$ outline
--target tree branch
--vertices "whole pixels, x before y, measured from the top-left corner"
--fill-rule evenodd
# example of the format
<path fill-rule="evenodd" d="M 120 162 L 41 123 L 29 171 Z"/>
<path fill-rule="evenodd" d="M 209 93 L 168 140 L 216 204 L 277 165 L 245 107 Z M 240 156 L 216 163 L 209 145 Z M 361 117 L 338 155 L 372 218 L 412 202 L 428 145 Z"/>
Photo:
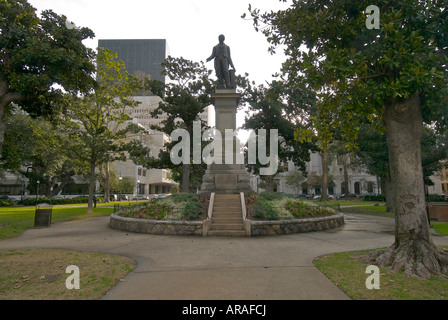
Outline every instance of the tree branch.
<path fill-rule="evenodd" d="M 385 72 L 381 72 L 383 73 L 380 73 L 372 75 L 362 77 L 358 77 L 358 80 L 366 80 L 368 79 L 384 76 L 388 74 Z"/>

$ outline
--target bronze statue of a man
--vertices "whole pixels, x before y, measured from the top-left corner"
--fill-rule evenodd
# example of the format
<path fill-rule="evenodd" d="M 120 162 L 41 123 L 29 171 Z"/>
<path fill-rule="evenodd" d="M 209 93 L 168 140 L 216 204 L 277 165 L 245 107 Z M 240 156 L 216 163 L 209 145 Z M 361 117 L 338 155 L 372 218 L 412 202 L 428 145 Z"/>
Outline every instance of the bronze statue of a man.
<path fill-rule="evenodd" d="M 207 62 L 211 61 L 211 60 L 215 59 L 215 69 L 217 77 L 219 82 L 219 86 L 222 88 L 231 88 L 231 82 L 229 70 L 229 66 L 235 70 L 231 57 L 230 48 L 224 43 L 225 37 L 224 35 L 219 35 L 219 44 L 214 47 L 212 54 L 207 60 Z"/>

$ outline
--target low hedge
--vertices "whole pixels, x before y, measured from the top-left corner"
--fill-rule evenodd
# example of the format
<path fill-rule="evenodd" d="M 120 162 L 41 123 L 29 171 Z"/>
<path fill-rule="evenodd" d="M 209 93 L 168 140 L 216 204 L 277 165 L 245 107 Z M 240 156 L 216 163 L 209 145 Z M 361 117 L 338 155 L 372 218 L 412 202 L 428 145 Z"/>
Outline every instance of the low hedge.
<path fill-rule="evenodd" d="M 77 204 L 88 203 L 88 198 L 83 198 L 63 199 L 54 199 L 42 198 L 38 198 L 37 200 L 37 204 L 41 204 L 46 203 L 54 205 Z M 18 201 L 18 205 L 31 206 L 36 205 L 36 199 L 30 198 Z"/>
<path fill-rule="evenodd" d="M 11 200 L 4 199 L 0 199 L 0 207 L 10 207 L 14 206 L 14 202 Z"/>
<path fill-rule="evenodd" d="M 367 195 L 363 197 L 363 201 L 373 201 L 384 202 L 387 200 L 386 199 L 385 195 Z M 427 196 L 427 200 L 430 202 L 447 202 L 446 198 L 444 196 L 431 194 Z"/>
<path fill-rule="evenodd" d="M 385 202 L 386 200 L 386 199 L 385 195 L 367 195 L 363 197 L 363 201 L 372 201 Z"/>
<path fill-rule="evenodd" d="M 135 207 L 124 208 L 117 214 L 125 217 L 131 217 L 145 219 L 154 219 L 158 220 L 166 218 L 168 216 L 173 215 L 179 217 L 179 219 L 191 221 L 192 220 L 199 220 L 202 213 L 202 206 L 197 194 L 175 194 L 168 197 L 160 199 L 154 199 L 149 202 Z"/>

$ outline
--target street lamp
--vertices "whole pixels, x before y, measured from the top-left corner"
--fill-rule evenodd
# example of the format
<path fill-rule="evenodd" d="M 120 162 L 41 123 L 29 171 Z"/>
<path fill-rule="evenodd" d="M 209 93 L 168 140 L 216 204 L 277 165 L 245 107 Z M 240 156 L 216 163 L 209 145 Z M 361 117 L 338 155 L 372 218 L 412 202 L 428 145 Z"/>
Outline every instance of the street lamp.
<path fill-rule="evenodd" d="M 38 203 L 38 199 L 39 189 L 40 181 L 38 180 L 36 181 L 37 185 L 36 200 L 36 207 Z"/>
<path fill-rule="evenodd" d="M 121 203 L 122 196 L 121 198 L 121 194 L 122 190 L 121 192 L 122 186 L 122 179 L 123 179 L 121 175 L 120 174 L 119 181 L 119 190 L 120 188 L 119 193 L 119 200 Z"/>

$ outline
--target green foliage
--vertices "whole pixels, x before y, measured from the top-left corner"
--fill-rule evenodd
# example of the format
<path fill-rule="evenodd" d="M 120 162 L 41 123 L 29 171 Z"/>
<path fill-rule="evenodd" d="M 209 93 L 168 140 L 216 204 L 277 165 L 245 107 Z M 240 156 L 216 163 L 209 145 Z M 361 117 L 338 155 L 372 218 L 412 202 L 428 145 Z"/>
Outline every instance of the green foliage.
<path fill-rule="evenodd" d="M 297 113 L 293 112 L 294 108 L 294 102 L 288 99 L 284 92 L 285 88 L 281 81 L 274 81 L 267 87 L 261 85 L 257 87 L 248 86 L 246 91 L 245 101 L 249 103 L 251 114 L 246 119 L 242 129 L 252 129 L 256 131 L 260 129 L 268 130 L 266 138 L 267 145 L 266 149 L 270 151 L 270 138 L 269 134 L 271 129 L 278 130 L 279 140 L 277 141 L 279 161 L 283 163 L 291 161 L 302 171 L 306 171 L 306 162 L 310 160 L 310 151 L 318 151 L 314 141 L 295 141 L 295 132 L 297 125 Z M 258 161 L 255 165 L 248 165 L 251 170 L 257 173 L 262 165 Z M 267 186 L 269 189 L 273 186 Z"/>
<path fill-rule="evenodd" d="M 372 3 L 368 0 L 356 1 L 339 1 L 316 0 L 312 1 L 294 1 L 288 9 L 263 13 L 256 9 L 249 8 L 256 30 L 261 30 L 271 44 L 271 52 L 282 44 L 287 58 L 283 65 L 282 74 L 289 92 L 307 85 L 317 92 L 317 108 L 313 115 L 314 128 L 319 134 L 319 138 L 329 142 L 334 138 L 334 128 L 340 128 L 344 138 L 348 141 L 355 142 L 359 129 L 359 124 L 363 122 L 374 124 L 380 123 L 386 106 L 408 99 L 416 92 L 420 93 L 422 112 L 425 122 L 434 124 L 437 129 L 443 130 L 446 126 L 447 101 L 448 97 L 447 78 L 447 20 L 446 4 L 442 2 L 428 2 L 415 0 L 385 1 L 377 2 L 381 15 L 380 29 L 367 30 L 365 9 Z"/>
<path fill-rule="evenodd" d="M 386 200 L 386 196 L 384 195 L 367 195 L 363 197 L 363 201 L 372 201 L 385 202 Z"/>
<path fill-rule="evenodd" d="M 51 199 L 43 197 L 39 197 L 37 200 L 37 204 L 48 204 L 55 205 L 76 204 L 81 204 L 86 203 L 88 202 L 88 198 L 84 198 L 62 199 Z M 36 205 L 36 199 L 34 198 L 29 198 L 22 200 L 18 201 L 18 204 L 21 205 L 28 206 L 32 206 Z"/>
<path fill-rule="evenodd" d="M 145 219 L 152 219 L 161 220 L 167 218 L 172 215 L 182 220 L 198 220 L 202 212 L 202 205 L 197 195 L 195 194 L 174 194 L 174 195 L 161 199 L 155 199 L 146 205 L 133 208 L 124 209 L 124 210 L 118 214 L 125 217 L 129 217 Z"/>
<path fill-rule="evenodd" d="M 446 196 L 431 194 L 427 196 L 427 200 L 430 202 L 447 202 L 448 200 L 444 197 Z"/>
<path fill-rule="evenodd" d="M 269 220 L 278 220 L 279 216 L 278 209 L 273 207 L 270 201 L 263 198 L 258 198 L 258 196 L 255 200 L 255 205 L 253 215 L 254 213 L 254 217 Z"/>
<path fill-rule="evenodd" d="M 167 117 L 162 121 L 160 126 L 152 126 L 151 129 L 157 130 L 171 135 L 174 130 L 179 129 L 185 129 L 193 138 L 193 126 L 195 121 L 201 121 L 203 130 L 209 129 L 204 124 L 200 118 L 200 114 L 211 104 L 211 95 L 213 91 L 213 83 L 209 78 L 211 71 L 206 68 L 203 63 L 199 63 L 182 58 L 176 58 L 169 56 L 162 64 L 164 69 L 163 74 L 171 80 L 164 86 L 160 82 L 152 80 L 147 80 L 145 86 L 149 90 L 163 99 L 159 106 L 151 115 L 156 118 L 162 115 Z M 161 152 L 158 159 L 153 158 L 146 160 L 152 167 L 168 169 L 172 170 L 174 180 L 181 183 L 181 191 L 187 193 L 191 189 L 199 187 L 206 168 L 205 164 L 191 166 L 187 164 L 181 166 L 173 164 L 170 157 L 171 150 L 178 142 L 173 142 L 166 145 L 166 150 Z M 193 139 L 190 139 L 190 151 L 193 147 Z"/>
<path fill-rule="evenodd" d="M 150 219 L 161 220 L 171 213 L 172 208 L 164 204 L 156 203 L 151 203 L 146 206 L 141 207 L 135 210 L 131 210 L 124 212 L 120 213 L 121 216 L 126 217 L 136 218 L 143 219 Z"/>
<path fill-rule="evenodd" d="M 94 33 L 88 28 L 66 28 L 67 18 L 50 11 L 43 11 L 39 17 L 35 9 L 25 0 L 2 0 L 0 4 L 0 27 L 1 31 L 0 44 L 1 51 L 0 78 L 0 111 L 3 117 L 4 108 L 10 108 L 12 101 L 34 116 L 55 114 L 60 111 L 54 102 L 59 101 L 64 96 L 64 91 L 76 94 L 80 92 L 88 92 L 94 85 L 93 73 L 95 69 L 93 62 L 94 51 L 84 46 L 82 41 L 89 38 L 94 38 Z"/>
<path fill-rule="evenodd" d="M 289 197 L 289 196 L 279 193 L 261 193 L 256 196 L 254 202 L 254 209 L 253 213 L 254 217 L 269 220 L 278 220 L 283 215 L 280 202 Z"/>
<path fill-rule="evenodd" d="M 187 220 L 195 220 L 199 219 L 200 214 L 202 214 L 202 204 L 197 201 L 187 201 L 183 207 L 181 213 L 183 218 Z"/>
<path fill-rule="evenodd" d="M 10 207 L 14 206 L 14 202 L 11 200 L 4 199 L 0 199 L 0 207 Z"/>
<path fill-rule="evenodd" d="M 67 97 L 64 105 L 65 111 L 58 119 L 60 130 L 70 136 L 75 147 L 64 150 L 73 157 L 88 164 L 89 172 L 89 196 L 92 200 L 94 189 L 95 169 L 102 165 L 116 161 L 126 161 L 126 144 L 127 134 L 134 131 L 136 127 L 129 127 L 126 123 L 130 118 L 126 111 L 127 108 L 134 108 L 138 103 L 131 98 L 141 89 L 141 82 L 134 76 L 125 71 L 125 67 L 123 61 L 117 61 L 117 53 L 100 49 L 96 57 L 97 69 L 97 85 L 93 91 L 81 97 L 75 96 Z M 91 211 L 92 201 L 89 201 L 89 211 Z"/>
<path fill-rule="evenodd" d="M 293 201 L 288 201 L 285 206 L 286 209 L 295 217 L 313 217 L 320 216 L 333 215 L 334 213 L 332 210 L 324 208 L 318 206 L 310 205 L 304 202 L 297 200 Z"/>
<path fill-rule="evenodd" d="M 40 181 L 40 189 L 49 197 L 53 196 L 59 193 L 68 183 L 72 182 L 72 177 L 76 175 L 82 175 L 85 171 L 84 163 L 69 155 L 69 154 L 63 150 L 73 148 L 73 142 L 71 138 L 62 131 L 57 129 L 48 121 L 42 118 L 34 119 L 27 114 L 19 110 L 15 109 L 11 114 L 6 127 L 5 140 L 2 150 L 1 149 L 2 157 L 1 168 L 17 175 L 28 179 L 31 183 L 31 187 L 36 190 L 36 181 Z M 28 171 L 29 166 L 33 171 Z"/>

